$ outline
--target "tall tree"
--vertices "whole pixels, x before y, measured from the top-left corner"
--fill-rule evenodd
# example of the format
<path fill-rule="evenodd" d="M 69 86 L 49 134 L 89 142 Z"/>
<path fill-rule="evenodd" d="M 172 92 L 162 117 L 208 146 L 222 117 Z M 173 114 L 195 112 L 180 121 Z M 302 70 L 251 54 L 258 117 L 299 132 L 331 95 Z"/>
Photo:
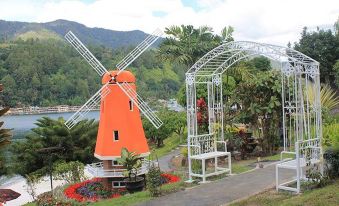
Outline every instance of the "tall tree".
<path fill-rule="evenodd" d="M 334 63 L 339 59 L 339 38 L 335 37 L 331 30 L 326 31 L 318 28 L 316 32 L 309 32 L 305 26 L 301 34 L 301 38 L 298 43 L 295 44 L 294 49 L 295 49 L 316 60 L 320 63 L 320 74 L 321 82 L 329 84 L 333 87 L 335 87 L 335 74 L 333 70 Z"/>
<path fill-rule="evenodd" d="M 32 133 L 31 133 L 25 137 L 25 141 L 19 141 L 12 144 L 11 150 L 13 154 L 13 170 L 17 173 L 24 175 L 33 172 L 38 171 L 42 174 L 46 174 L 48 170 L 46 165 L 44 165 L 44 157 L 39 152 L 42 148 L 55 147 L 61 147 L 62 151 L 58 153 L 58 156 L 53 156 L 51 162 L 60 161 L 80 161 L 83 163 L 90 163 L 96 160 L 93 156 L 98 124 L 93 120 L 83 120 L 76 125 L 70 130 L 67 129 L 62 118 L 55 120 L 44 116 L 43 118 L 39 119 L 36 124 L 39 127 L 32 129 Z"/>
<path fill-rule="evenodd" d="M 222 31 L 222 35 L 220 36 L 213 34 L 212 28 L 207 26 L 202 26 L 198 28 L 195 28 L 191 25 L 182 25 L 180 26 L 172 26 L 165 29 L 165 33 L 170 36 L 164 40 L 160 46 L 159 52 L 159 56 L 163 59 L 181 63 L 189 67 L 193 65 L 196 61 L 209 51 L 224 41 L 233 41 L 232 35 L 233 31 L 234 31 L 232 27 L 225 27 Z"/>
<path fill-rule="evenodd" d="M 279 144 L 279 130 L 276 128 L 280 128 L 279 124 L 281 115 L 281 84 L 280 73 L 273 71 L 257 71 L 254 78 L 240 82 L 231 98 L 239 103 L 240 106 L 239 121 L 247 124 L 250 123 L 255 128 L 261 127 L 263 132 L 262 145 L 263 151 L 271 154 L 275 150 L 275 146 Z"/>

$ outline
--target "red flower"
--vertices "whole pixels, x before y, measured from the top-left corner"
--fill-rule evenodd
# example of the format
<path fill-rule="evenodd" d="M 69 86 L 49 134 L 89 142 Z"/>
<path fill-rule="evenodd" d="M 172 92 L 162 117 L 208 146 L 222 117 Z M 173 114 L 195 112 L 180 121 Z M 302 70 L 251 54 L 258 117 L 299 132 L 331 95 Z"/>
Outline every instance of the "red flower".
<path fill-rule="evenodd" d="M 122 196 L 118 193 L 113 193 L 115 194 L 112 194 L 111 198 L 118 198 Z"/>
<path fill-rule="evenodd" d="M 178 176 L 166 173 L 162 173 L 164 174 L 161 174 L 161 176 L 167 179 L 167 183 L 174 183 L 180 181 L 180 177 Z"/>

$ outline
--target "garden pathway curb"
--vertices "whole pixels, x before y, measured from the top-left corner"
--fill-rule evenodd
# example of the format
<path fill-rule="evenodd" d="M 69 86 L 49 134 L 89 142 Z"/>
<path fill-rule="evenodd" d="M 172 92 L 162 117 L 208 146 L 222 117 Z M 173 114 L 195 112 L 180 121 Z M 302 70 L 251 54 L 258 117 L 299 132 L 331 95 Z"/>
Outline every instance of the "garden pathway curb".
<path fill-rule="evenodd" d="M 224 205 L 239 199 L 253 195 L 272 187 L 275 183 L 275 164 L 271 164 L 262 169 L 256 169 L 250 172 L 243 173 L 238 175 L 232 175 L 225 178 L 188 189 L 167 195 L 148 201 L 138 204 L 138 206 L 179 206 L 207 206 Z M 292 177 L 293 173 L 286 169 L 286 172 L 281 175 L 284 180 Z"/>

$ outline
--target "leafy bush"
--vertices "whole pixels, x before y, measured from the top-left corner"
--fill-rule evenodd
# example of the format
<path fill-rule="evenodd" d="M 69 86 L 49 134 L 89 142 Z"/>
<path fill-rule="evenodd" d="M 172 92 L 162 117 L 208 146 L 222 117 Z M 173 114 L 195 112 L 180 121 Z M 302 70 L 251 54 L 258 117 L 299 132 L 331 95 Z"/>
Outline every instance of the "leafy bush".
<path fill-rule="evenodd" d="M 192 168 L 192 172 L 194 173 L 201 174 L 202 172 L 202 164 L 200 160 L 191 159 L 193 160 L 191 160 Z"/>
<path fill-rule="evenodd" d="M 326 160 L 327 170 L 328 175 L 330 178 L 334 178 L 339 177 L 339 149 L 337 148 L 330 148 L 326 150 L 324 154 L 324 159 Z"/>
<path fill-rule="evenodd" d="M 334 124 L 330 124 L 324 125 L 323 130 L 323 144 L 326 146 L 334 147 L 339 149 L 339 123 L 332 123 Z"/>
<path fill-rule="evenodd" d="M 310 181 L 307 182 L 306 185 L 305 185 L 307 189 L 320 188 L 326 186 L 329 182 L 329 177 L 325 174 L 324 176 L 319 170 L 319 166 L 312 165 L 307 171 L 306 169 L 306 176 Z"/>
<path fill-rule="evenodd" d="M 161 187 L 160 189 L 161 183 L 161 173 L 160 168 L 156 166 L 153 164 L 151 164 L 149 168 L 149 169 L 148 173 L 146 177 L 147 183 L 147 188 L 149 191 L 151 196 L 154 197 L 159 196 L 161 193 Z"/>
<path fill-rule="evenodd" d="M 84 169 L 84 164 L 78 161 L 72 161 L 67 163 L 65 162 L 59 162 L 54 165 L 54 178 L 58 180 L 64 180 L 69 184 L 83 181 L 85 180 Z"/>

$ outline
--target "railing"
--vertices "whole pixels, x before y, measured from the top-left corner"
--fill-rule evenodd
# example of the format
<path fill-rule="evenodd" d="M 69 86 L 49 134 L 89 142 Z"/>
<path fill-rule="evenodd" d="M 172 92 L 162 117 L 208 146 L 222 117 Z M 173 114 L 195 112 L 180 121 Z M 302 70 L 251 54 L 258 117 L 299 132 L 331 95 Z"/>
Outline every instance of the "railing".
<path fill-rule="evenodd" d="M 297 159 L 300 157 L 306 158 L 305 159 L 308 164 L 310 164 L 311 160 L 320 160 L 321 156 L 321 152 L 320 139 L 318 138 L 313 138 L 315 139 L 310 139 L 301 141 L 297 141 L 295 144 L 297 154 L 296 155 Z"/>
<path fill-rule="evenodd" d="M 104 169 L 103 167 L 103 163 L 101 162 L 97 162 L 99 163 L 88 164 L 86 167 L 89 173 L 94 176 L 97 177 L 124 177 L 124 172 L 128 171 L 125 169 Z M 152 164 L 158 164 L 155 162 L 147 160 L 144 160 L 143 159 L 141 168 L 138 169 L 137 174 L 138 175 L 146 174 L 148 171 L 149 165 Z"/>
<path fill-rule="evenodd" d="M 198 155 L 202 154 L 216 151 L 215 139 L 213 138 L 214 133 L 210 134 L 206 134 L 193 136 L 188 137 L 190 138 L 190 144 L 189 146 L 193 147 L 191 151 L 193 153 L 190 155 Z"/>

